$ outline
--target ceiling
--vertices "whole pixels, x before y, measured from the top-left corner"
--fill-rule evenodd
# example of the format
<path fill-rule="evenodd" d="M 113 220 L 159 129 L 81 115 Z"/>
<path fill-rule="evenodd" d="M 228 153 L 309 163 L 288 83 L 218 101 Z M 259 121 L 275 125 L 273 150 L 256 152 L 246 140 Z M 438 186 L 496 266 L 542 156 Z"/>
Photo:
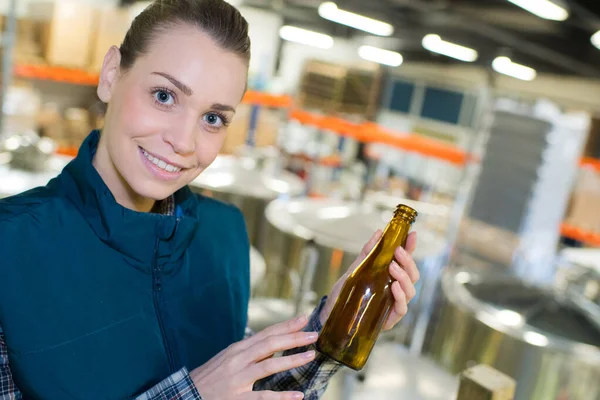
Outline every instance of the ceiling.
<path fill-rule="evenodd" d="M 569 19 L 562 22 L 544 20 L 504 0 L 336 0 L 337 7 L 391 23 L 395 28 L 394 36 L 380 41 L 387 49 L 401 52 L 407 62 L 414 61 L 452 64 L 462 62 L 431 53 L 421 46 L 422 37 L 429 33 L 439 34 L 443 39 L 475 48 L 480 54 L 477 64 L 488 67 L 497 55 L 508 55 L 513 61 L 533 67 L 540 72 L 600 78 L 600 50 L 591 45 L 590 36 L 600 28 L 600 0 L 561 0 L 570 11 Z M 285 23 L 319 31 L 339 37 L 350 38 L 366 35 L 362 32 L 318 17 L 317 8 L 322 1 L 316 0 L 243 0 L 244 5 L 274 10 L 283 16 Z"/>

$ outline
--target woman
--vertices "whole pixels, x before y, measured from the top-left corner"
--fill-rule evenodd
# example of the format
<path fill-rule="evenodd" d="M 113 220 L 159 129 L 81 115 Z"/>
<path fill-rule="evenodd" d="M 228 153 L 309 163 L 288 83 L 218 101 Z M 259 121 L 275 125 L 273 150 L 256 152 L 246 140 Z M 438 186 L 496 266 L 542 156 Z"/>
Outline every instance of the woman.
<path fill-rule="evenodd" d="M 135 19 L 120 48 L 112 47 L 105 57 L 97 93 L 108 106 L 103 131 L 90 133 L 76 157 L 49 185 L 0 202 L 0 329 L 0 399 L 226 399 L 316 399 L 324 392 L 328 379 L 341 367 L 310 350 L 323 323 L 327 318 L 345 278 L 341 279 L 312 315 L 267 328 L 254 336 L 246 331 L 249 284 L 249 245 L 241 213 L 236 208 L 191 193 L 186 186 L 213 162 L 223 144 L 227 128 L 245 91 L 250 52 L 247 24 L 238 11 L 223 0 L 158 0 Z M 413 234 L 405 251 L 399 248 L 390 270 L 396 281 L 392 287 L 396 302 L 386 328 L 392 328 L 406 312 L 407 303 L 414 295 L 418 272 L 410 254 L 416 244 Z M 365 247 L 361 257 L 375 244 L 379 231 Z"/>

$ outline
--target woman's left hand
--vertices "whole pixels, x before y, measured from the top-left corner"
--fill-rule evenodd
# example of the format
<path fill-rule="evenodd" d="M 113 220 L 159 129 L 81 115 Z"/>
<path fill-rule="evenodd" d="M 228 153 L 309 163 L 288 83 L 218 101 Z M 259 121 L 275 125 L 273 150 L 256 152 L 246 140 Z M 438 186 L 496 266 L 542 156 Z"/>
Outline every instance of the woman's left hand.
<path fill-rule="evenodd" d="M 420 274 L 412 255 L 416 247 L 417 237 L 416 232 L 412 232 L 408 237 L 406 244 L 406 248 L 399 247 L 395 250 L 394 259 L 390 264 L 389 271 L 394 281 L 392 285 L 392 291 L 395 301 L 391 312 L 387 320 L 384 325 L 383 330 L 391 330 L 406 315 L 408 308 L 408 303 L 413 299 L 416 294 L 416 290 L 414 285 L 420 278 Z M 360 254 L 347 271 L 334 285 L 321 312 L 320 320 L 323 325 L 327 320 L 340 293 L 342 286 L 348 277 L 360 264 L 367 256 L 380 239 L 382 231 L 378 230 L 363 248 Z"/>

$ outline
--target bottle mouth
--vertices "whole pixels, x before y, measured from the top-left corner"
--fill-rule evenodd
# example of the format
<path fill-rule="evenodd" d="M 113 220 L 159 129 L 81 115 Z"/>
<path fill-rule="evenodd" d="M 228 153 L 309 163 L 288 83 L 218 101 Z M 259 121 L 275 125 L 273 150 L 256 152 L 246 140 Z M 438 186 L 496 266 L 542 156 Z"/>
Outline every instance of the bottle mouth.
<path fill-rule="evenodd" d="M 394 217 L 400 217 L 406 219 L 412 223 L 414 223 L 418 214 L 418 212 L 414 209 L 413 208 L 403 204 L 399 204 L 396 208 L 394 212 Z"/>

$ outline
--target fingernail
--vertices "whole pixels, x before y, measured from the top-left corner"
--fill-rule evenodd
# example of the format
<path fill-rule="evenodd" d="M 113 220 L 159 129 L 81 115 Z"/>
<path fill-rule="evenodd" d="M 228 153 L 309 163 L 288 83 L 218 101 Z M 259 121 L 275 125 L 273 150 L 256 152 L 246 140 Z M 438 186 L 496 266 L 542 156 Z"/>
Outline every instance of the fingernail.
<path fill-rule="evenodd" d="M 303 354 L 303 357 L 307 359 L 311 359 L 315 357 L 315 352 L 316 351 L 312 350 L 310 351 L 309 351 Z"/>
<path fill-rule="evenodd" d="M 299 323 L 300 322 L 304 322 L 306 317 L 305 315 L 300 315 L 302 316 L 297 317 L 295 321 Z"/>
<path fill-rule="evenodd" d="M 318 338 L 318 334 L 316 333 L 312 332 L 310 333 L 306 333 L 305 337 L 307 339 L 305 340 L 311 341 L 316 340 Z"/>
<path fill-rule="evenodd" d="M 302 393 L 296 393 L 293 395 L 293 399 L 298 400 L 304 399 L 304 394 Z"/>
<path fill-rule="evenodd" d="M 393 269 L 397 271 L 396 272 L 400 273 L 402 270 L 400 266 L 397 262 L 393 261 L 392 264 Z"/>
<path fill-rule="evenodd" d="M 402 247 L 398 247 L 399 250 L 402 255 L 406 255 L 407 254 L 406 250 Z"/>

